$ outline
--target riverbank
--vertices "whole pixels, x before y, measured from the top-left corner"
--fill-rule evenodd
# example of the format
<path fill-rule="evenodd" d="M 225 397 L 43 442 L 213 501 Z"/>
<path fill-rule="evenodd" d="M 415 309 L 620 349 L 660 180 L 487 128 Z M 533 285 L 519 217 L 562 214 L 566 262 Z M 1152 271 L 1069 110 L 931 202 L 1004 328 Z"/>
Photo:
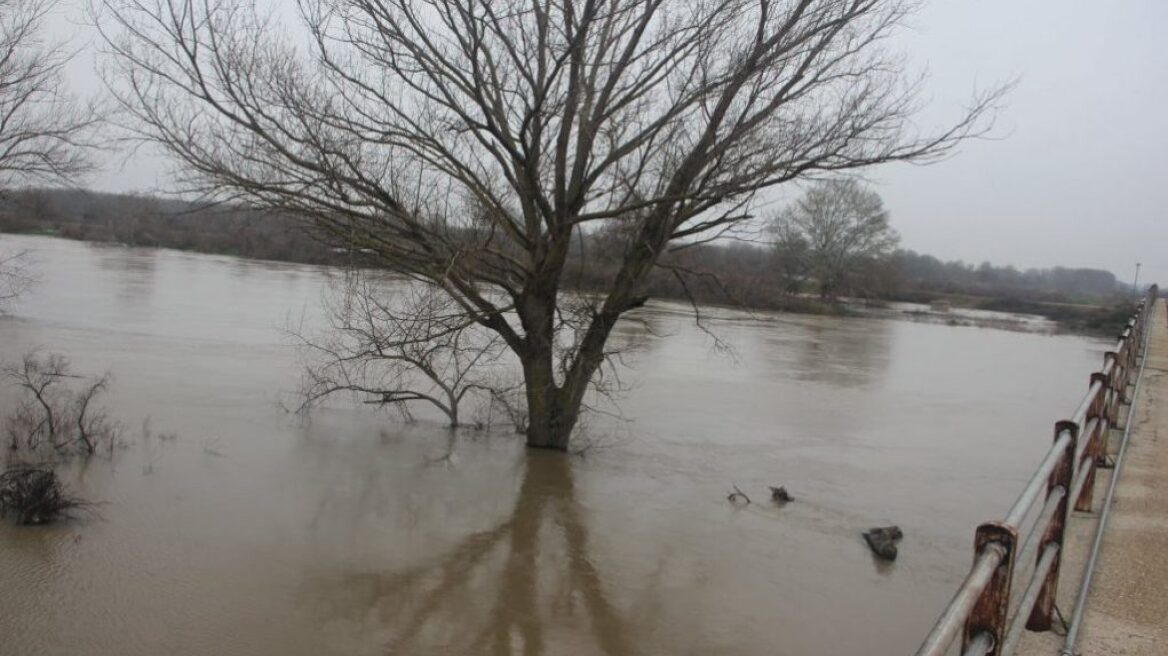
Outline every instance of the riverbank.
<path fill-rule="evenodd" d="M 1118 299 L 1110 303 L 1075 303 L 1040 301 L 1008 296 L 984 296 L 953 294 L 926 294 L 892 295 L 895 300 L 928 306 L 930 312 L 937 312 L 933 309 L 939 306 L 945 308 L 1041 317 L 1058 325 L 1060 330 L 1072 333 L 1102 336 L 1115 336 L 1119 334 L 1136 308 L 1135 299 Z"/>

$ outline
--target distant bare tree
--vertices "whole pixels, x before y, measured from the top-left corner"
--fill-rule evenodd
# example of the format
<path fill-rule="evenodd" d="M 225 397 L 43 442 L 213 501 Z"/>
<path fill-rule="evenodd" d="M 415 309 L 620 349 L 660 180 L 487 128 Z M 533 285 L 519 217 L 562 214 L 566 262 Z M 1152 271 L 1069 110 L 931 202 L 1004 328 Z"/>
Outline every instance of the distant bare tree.
<path fill-rule="evenodd" d="M 916 3 L 891 0 L 567 0 L 551 3 L 510 0 L 298 0 L 302 31 L 289 31 L 269 12 L 246 0 L 100 0 L 98 22 L 112 55 L 109 81 L 133 133 L 165 150 L 183 165 L 183 189 L 300 215 L 337 243 L 370 252 L 385 267 L 436 286 L 453 299 L 466 317 L 499 335 L 523 366 L 528 446 L 566 450 L 592 380 L 606 363 L 608 338 L 620 316 L 645 303 L 647 278 L 670 248 L 716 238 L 751 218 L 757 192 L 817 173 L 851 170 L 892 161 L 928 162 L 948 154 L 964 139 L 986 131 L 1002 87 L 977 96 L 951 124 L 929 133 L 916 128 L 920 81 L 886 45 Z M 627 223 L 618 261 L 596 295 L 566 310 L 561 285 L 575 236 L 605 222 Z"/>
<path fill-rule="evenodd" d="M 501 338 L 469 320 L 451 298 L 431 285 L 388 280 L 375 272 L 351 271 L 331 290 L 325 304 L 328 328 L 322 335 L 307 335 L 299 329 L 292 333 L 306 353 L 303 410 L 329 396 L 344 392 L 362 395 L 366 403 L 405 408 L 416 401 L 429 404 L 443 413 L 453 428 L 461 425 L 460 409 L 467 397 L 477 392 L 482 403 L 490 403 L 494 389 L 488 385 L 504 349 Z"/>
<path fill-rule="evenodd" d="M 94 107 L 81 105 L 63 89 L 62 72 L 72 55 L 64 46 L 48 43 L 42 34 L 46 18 L 56 5 L 56 0 L 0 0 L 0 188 L 8 187 L 14 182 L 31 180 L 76 181 L 76 176 L 90 170 L 91 164 L 83 150 L 91 144 L 91 130 L 98 120 Z"/>
<path fill-rule="evenodd" d="M 835 179 L 815 185 L 801 198 L 775 217 L 773 225 L 780 244 L 804 244 L 803 253 L 808 271 L 818 281 L 821 297 L 834 299 L 846 277 L 869 263 L 890 257 L 894 253 L 899 242 L 899 236 L 890 226 L 887 213 L 879 195 L 852 179 Z"/>
<path fill-rule="evenodd" d="M 784 227 L 779 227 L 776 231 L 776 238 L 772 247 L 774 273 L 779 277 L 783 290 L 789 294 L 795 294 L 800 292 L 804 281 L 810 271 L 810 249 L 807 239 L 797 231 Z"/>

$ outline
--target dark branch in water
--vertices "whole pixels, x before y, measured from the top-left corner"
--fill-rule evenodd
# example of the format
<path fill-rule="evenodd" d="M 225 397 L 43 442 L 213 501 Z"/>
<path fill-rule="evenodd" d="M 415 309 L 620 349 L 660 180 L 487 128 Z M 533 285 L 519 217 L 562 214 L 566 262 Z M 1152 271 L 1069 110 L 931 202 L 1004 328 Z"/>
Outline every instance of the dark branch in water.
<path fill-rule="evenodd" d="M 733 486 L 733 492 L 730 493 L 727 498 L 731 503 L 735 503 L 741 500 L 747 504 L 751 504 L 751 499 L 735 485 Z"/>

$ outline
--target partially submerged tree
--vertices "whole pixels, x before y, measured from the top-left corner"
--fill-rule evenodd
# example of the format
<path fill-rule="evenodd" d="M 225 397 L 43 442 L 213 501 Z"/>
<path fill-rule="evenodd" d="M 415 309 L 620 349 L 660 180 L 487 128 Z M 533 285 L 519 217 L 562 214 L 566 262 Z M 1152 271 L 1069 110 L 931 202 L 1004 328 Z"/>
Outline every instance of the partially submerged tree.
<path fill-rule="evenodd" d="M 15 409 L 8 418 L 6 428 L 9 450 L 41 455 L 96 454 L 101 451 L 111 452 L 118 437 L 118 427 L 109 417 L 104 408 L 96 404 L 96 399 L 107 390 L 112 379 L 109 373 L 97 378 L 87 378 L 73 373 L 68 359 L 58 354 L 44 354 L 34 351 L 24 355 L 19 362 L 0 365 L 0 377 L 23 393 Z M 79 389 L 73 389 L 79 383 Z"/>
<path fill-rule="evenodd" d="M 375 272 L 351 271 L 331 289 L 325 303 L 327 329 L 322 335 L 308 334 L 299 329 L 292 333 L 306 353 L 303 410 L 337 393 L 355 393 L 367 403 L 401 408 L 406 413 L 409 405 L 420 401 L 441 411 L 453 428 L 459 426 L 463 417 L 460 411 L 466 398 L 477 393 L 482 404 L 492 402 L 494 368 L 504 350 L 501 338 L 467 317 L 451 297 L 430 284 L 397 282 Z"/>
<path fill-rule="evenodd" d="M 566 450 L 590 384 L 607 358 L 606 341 L 620 316 L 646 303 L 644 283 L 664 252 L 679 245 L 716 238 L 752 217 L 752 203 L 759 192 L 815 173 L 850 170 L 891 161 L 928 162 L 950 153 L 961 140 L 984 132 L 1002 88 L 978 96 L 950 125 L 928 133 L 916 128 L 919 82 L 885 45 L 914 4 L 892 0 L 570 0 L 552 3 L 511 0 L 299 0 L 303 32 L 288 31 L 268 12 L 242 0 L 100 0 L 99 22 L 112 56 L 110 84 L 133 131 L 177 159 L 184 189 L 300 215 L 339 244 L 373 253 L 384 267 L 442 288 L 468 318 L 499 336 L 522 364 L 528 417 L 527 445 Z M 618 261 L 599 294 L 569 308 L 560 289 L 574 234 L 608 222 L 625 223 Z"/>
<path fill-rule="evenodd" d="M 834 298 L 850 275 L 892 256 L 899 241 L 899 236 L 891 227 L 880 196 L 852 179 L 835 179 L 817 184 L 808 190 L 803 197 L 784 210 L 774 219 L 773 228 L 781 245 L 802 244 L 800 256 L 807 271 L 818 283 L 822 298 Z"/>

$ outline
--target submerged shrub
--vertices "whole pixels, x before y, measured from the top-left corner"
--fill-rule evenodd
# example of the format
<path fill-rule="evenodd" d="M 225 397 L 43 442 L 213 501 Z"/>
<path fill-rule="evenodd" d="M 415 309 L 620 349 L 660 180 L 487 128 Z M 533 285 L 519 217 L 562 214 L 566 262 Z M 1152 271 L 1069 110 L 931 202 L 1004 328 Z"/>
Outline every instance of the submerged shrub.
<path fill-rule="evenodd" d="M 68 359 L 58 354 L 43 354 L 33 351 L 24 355 L 20 362 L 0 365 L 0 377 L 21 391 L 20 401 L 5 425 L 10 450 L 31 454 L 64 456 L 73 454 L 94 455 L 101 452 L 110 453 L 119 437 L 119 425 L 111 419 L 97 400 L 110 387 L 111 377 L 109 373 L 97 378 L 88 378 L 73 373 Z"/>
<path fill-rule="evenodd" d="M 26 525 L 44 524 L 71 516 L 72 512 L 86 506 L 85 502 L 68 494 L 60 480 L 52 469 L 39 467 L 20 466 L 11 468 L 0 474 L 0 517 L 12 517 L 17 524 Z"/>

